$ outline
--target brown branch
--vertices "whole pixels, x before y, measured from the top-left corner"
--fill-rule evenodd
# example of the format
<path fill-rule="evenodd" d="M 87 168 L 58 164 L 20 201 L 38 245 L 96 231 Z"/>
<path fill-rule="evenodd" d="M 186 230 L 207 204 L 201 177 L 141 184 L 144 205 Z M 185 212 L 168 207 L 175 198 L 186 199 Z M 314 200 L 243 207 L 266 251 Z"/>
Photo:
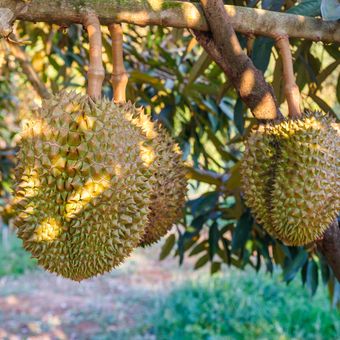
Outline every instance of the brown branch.
<path fill-rule="evenodd" d="M 88 73 L 88 86 L 87 93 L 92 99 L 97 100 L 101 98 L 101 93 L 102 85 L 105 75 L 104 68 L 102 62 L 102 39 L 100 27 L 100 23 L 97 16 L 93 13 L 89 13 L 84 16 L 83 23 L 87 30 L 89 38 L 89 57 L 90 59 Z"/>
<path fill-rule="evenodd" d="M 330 226 L 328 230 L 324 234 L 323 239 L 317 242 L 318 249 L 324 256 L 332 269 L 335 276 L 340 283 L 340 228 L 337 218 Z"/>
<path fill-rule="evenodd" d="M 290 48 L 289 40 L 288 36 L 280 36 L 276 38 L 276 44 L 279 49 L 282 60 L 283 66 L 283 74 L 285 85 L 285 94 L 288 106 L 289 112 L 289 116 L 293 118 L 301 115 L 302 113 L 300 106 L 300 92 L 295 80 L 295 77 L 293 69 L 292 56 Z"/>
<path fill-rule="evenodd" d="M 13 30 L 12 27 L 12 23 L 14 19 L 15 21 L 15 14 L 11 9 L 5 8 L 0 8 L 0 38 L 2 37 L 6 38 L 11 34 Z"/>
<path fill-rule="evenodd" d="M 31 0 L 22 11 L 17 14 L 17 19 L 35 22 L 46 22 L 67 25 L 74 23 L 82 23 L 83 16 L 88 9 L 96 13 L 103 25 L 124 22 L 143 26 L 148 25 L 157 25 L 162 26 L 193 29 L 203 31 L 208 31 L 208 26 L 201 8 L 199 4 L 186 1 L 156 0 L 131 0 L 127 1 L 111 0 L 67 0 L 59 1 Z M 283 34 L 293 37 L 326 42 L 340 42 L 340 25 L 336 22 L 327 22 L 320 19 L 259 9 L 226 5 L 223 10 L 227 12 L 235 30 L 242 33 L 260 35 L 272 37 Z M 8 8 L 15 12 L 19 0 L 0 0 L 0 7 Z"/>
<path fill-rule="evenodd" d="M 206 34 L 197 35 L 197 39 L 211 56 L 215 56 L 214 60 L 221 66 L 238 92 L 240 97 L 250 109 L 256 118 L 262 120 L 269 120 L 281 117 L 272 87 L 266 82 L 262 73 L 254 65 L 251 60 L 242 49 L 235 32 L 230 22 L 230 17 L 223 9 L 223 4 L 222 0 L 201 0 L 201 4 L 203 8 L 211 29 L 213 40 Z"/>
<path fill-rule="evenodd" d="M 39 77 L 34 69 L 31 64 L 31 62 L 28 57 L 24 50 L 16 43 L 10 43 L 10 48 L 13 55 L 19 63 L 23 72 L 32 86 L 41 98 L 45 98 L 46 99 L 50 97 L 50 94 L 45 85 Z M 16 41 L 15 35 L 11 34 L 9 36 L 11 41 Z"/>
<path fill-rule="evenodd" d="M 111 80 L 112 85 L 114 93 L 114 103 L 125 103 L 126 99 L 126 88 L 128 81 L 128 75 L 125 68 L 123 60 L 123 33 L 122 28 L 120 24 L 112 24 L 108 26 L 111 35 L 112 43 L 112 60 L 113 66 Z"/>

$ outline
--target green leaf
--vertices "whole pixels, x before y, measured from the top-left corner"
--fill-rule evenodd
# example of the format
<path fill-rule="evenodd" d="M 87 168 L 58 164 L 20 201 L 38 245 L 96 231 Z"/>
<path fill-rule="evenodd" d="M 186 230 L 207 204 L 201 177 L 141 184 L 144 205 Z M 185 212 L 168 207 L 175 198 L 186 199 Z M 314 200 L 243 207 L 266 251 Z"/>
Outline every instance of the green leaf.
<path fill-rule="evenodd" d="M 245 124 L 244 117 L 244 108 L 242 100 L 239 98 L 238 98 L 235 105 L 234 110 L 234 122 L 236 127 L 240 133 L 242 135 L 244 131 L 244 122 Z"/>
<path fill-rule="evenodd" d="M 218 226 L 216 222 L 215 221 L 209 229 L 209 252 L 210 260 L 212 261 L 215 254 L 216 254 L 218 247 L 219 235 L 219 231 Z"/>
<path fill-rule="evenodd" d="M 297 273 L 303 266 L 307 260 L 308 256 L 307 252 L 302 249 L 301 248 L 299 252 L 297 255 L 284 270 L 283 272 L 283 276 L 284 280 L 288 282 L 292 280 L 296 275 Z"/>
<path fill-rule="evenodd" d="M 220 271 L 221 267 L 221 262 L 213 262 L 211 265 L 211 271 L 210 269 L 211 274 L 213 274 Z"/>
<path fill-rule="evenodd" d="M 269 64 L 272 49 L 274 45 L 274 40 L 270 38 L 264 37 L 259 37 L 255 40 L 251 59 L 253 60 L 254 65 L 264 73 L 265 73 Z"/>
<path fill-rule="evenodd" d="M 330 64 L 323 70 L 318 74 L 316 78 L 318 85 L 320 85 L 324 82 L 327 77 L 331 75 L 340 64 L 340 59 Z"/>
<path fill-rule="evenodd" d="M 195 264 L 194 268 L 195 270 L 200 268 L 204 266 L 209 260 L 209 254 L 206 254 L 204 255 L 200 258 L 198 260 Z"/>
<path fill-rule="evenodd" d="M 166 240 L 163 246 L 162 247 L 159 259 L 162 260 L 166 258 L 168 256 L 172 249 L 175 243 L 176 239 L 175 234 L 171 234 Z"/>
<path fill-rule="evenodd" d="M 321 13 L 320 9 L 321 5 L 321 0 L 303 0 L 297 5 L 292 7 L 286 11 L 288 13 L 306 16 L 310 16 L 314 17 L 315 16 L 319 16 Z"/>
<path fill-rule="evenodd" d="M 307 269 L 306 283 L 312 294 L 313 295 L 314 295 L 317 289 L 318 285 L 318 267 L 315 261 L 313 260 L 312 260 L 308 262 Z"/>
<path fill-rule="evenodd" d="M 209 246 L 208 242 L 209 241 L 205 240 L 203 241 L 194 247 L 190 253 L 189 256 L 193 256 L 198 254 L 202 252 L 203 251 L 204 251 L 208 250 Z"/>
<path fill-rule="evenodd" d="M 232 245 L 232 252 L 234 252 L 240 249 L 244 248 L 245 244 L 249 237 L 253 222 L 253 219 L 248 209 L 241 217 L 237 224 L 233 234 Z"/>
<path fill-rule="evenodd" d="M 188 81 L 188 85 L 194 82 L 198 77 L 202 75 L 207 68 L 208 68 L 212 61 L 211 60 L 210 56 L 203 50 L 202 54 L 200 56 L 197 61 L 196 61 L 189 74 Z"/>

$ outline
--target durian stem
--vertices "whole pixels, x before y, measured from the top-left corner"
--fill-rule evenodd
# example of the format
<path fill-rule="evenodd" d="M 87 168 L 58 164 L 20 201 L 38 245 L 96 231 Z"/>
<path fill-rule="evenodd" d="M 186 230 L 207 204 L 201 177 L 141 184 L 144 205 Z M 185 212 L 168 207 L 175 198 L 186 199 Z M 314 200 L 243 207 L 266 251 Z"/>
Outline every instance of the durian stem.
<path fill-rule="evenodd" d="M 114 103 L 126 103 L 126 88 L 128 81 L 128 75 L 125 68 L 123 60 L 123 35 L 122 26 L 119 24 L 112 24 L 108 26 L 111 35 L 112 43 L 112 59 L 113 67 L 111 79 L 111 83 L 113 88 L 114 94 Z"/>
<path fill-rule="evenodd" d="M 88 13 L 84 18 L 83 24 L 87 30 L 89 38 L 89 56 L 90 60 L 88 72 L 88 84 L 87 93 L 93 100 L 97 100 L 101 98 L 101 93 L 102 85 L 105 75 L 105 73 L 102 61 L 102 39 L 99 18 L 93 13 Z"/>
<path fill-rule="evenodd" d="M 295 78 L 293 67 L 292 56 L 289 41 L 289 37 L 285 35 L 281 35 L 276 38 L 276 44 L 279 49 L 282 60 L 283 66 L 283 76 L 285 84 L 284 89 L 289 111 L 289 116 L 293 118 L 301 115 L 302 114 L 300 106 L 300 102 L 301 98 L 299 89 L 296 83 Z"/>

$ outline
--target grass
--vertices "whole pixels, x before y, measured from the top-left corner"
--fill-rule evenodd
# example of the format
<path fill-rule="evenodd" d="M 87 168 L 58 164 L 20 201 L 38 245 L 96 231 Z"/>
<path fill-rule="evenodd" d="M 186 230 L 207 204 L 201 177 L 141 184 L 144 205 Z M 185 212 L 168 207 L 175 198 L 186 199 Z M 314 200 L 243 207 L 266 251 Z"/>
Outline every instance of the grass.
<path fill-rule="evenodd" d="M 72 329 L 81 322 L 93 322 L 98 326 L 98 330 L 88 338 L 94 340 L 117 339 L 204 340 L 253 339 L 269 340 L 273 339 L 286 340 L 316 340 L 320 339 L 331 340 L 340 339 L 340 311 L 331 310 L 327 295 L 327 290 L 320 286 L 315 296 L 311 297 L 307 289 L 303 288 L 298 278 L 288 286 L 281 281 L 279 273 L 270 276 L 261 272 L 257 274 L 250 269 L 243 272 L 231 268 L 227 272 L 212 277 L 206 274 L 199 274 L 196 279 L 190 279 L 165 291 L 151 291 L 142 286 L 133 288 L 116 298 L 115 304 L 121 305 L 123 313 L 118 314 L 109 309 L 103 309 L 94 302 L 82 311 L 71 310 L 64 324 L 65 330 Z M 15 235 L 10 233 L 4 242 L 4 236 L 0 240 L 0 276 L 22 274 L 37 267 L 35 262 L 22 247 Z M 132 274 L 140 263 L 131 262 Z M 129 319 L 129 323 L 123 322 L 121 314 Z M 118 270 L 115 275 L 121 275 Z"/>
<path fill-rule="evenodd" d="M 22 245 L 22 241 L 18 239 L 14 233 L 10 231 L 5 234 L 4 231 L 0 231 L 0 277 L 10 275 L 14 275 L 14 276 L 23 274 L 28 271 L 32 270 L 36 268 L 36 261 L 31 258 L 30 254 L 23 249 Z"/>
<path fill-rule="evenodd" d="M 301 339 L 306 340 L 311 339 L 340 339 L 340 313 L 330 309 L 325 290 L 321 288 L 313 298 L 298 282 L 294 282 L 288 286 L 279 280 L 279 276 L 270 277 L 264 274 L 257 274 L 252 271 L 242 272 L 231 270 L 230 275 L 215 276 L 196 281 L 191 281 L 173 291 L 161 301 L 157 310 L 152 316 L 153 321 L 150 330 L 158 339 L 278 339 Z"/>

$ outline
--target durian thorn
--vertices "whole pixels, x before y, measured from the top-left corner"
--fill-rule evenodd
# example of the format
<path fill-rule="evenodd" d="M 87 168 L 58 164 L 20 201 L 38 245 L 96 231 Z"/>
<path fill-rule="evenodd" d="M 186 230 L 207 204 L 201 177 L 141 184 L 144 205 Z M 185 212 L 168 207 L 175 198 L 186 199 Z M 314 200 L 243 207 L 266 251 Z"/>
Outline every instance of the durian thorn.
<path fill-rule="evenodd" d="M 285 83 L 285 94 L 288 106 L 289 112 L 289 116 L 292 118 L 296 117 L 301 116 L 302 112 L 300 106 L 300 100 L 301 98 L 299 89 L 296 83 L 293 67 L 291 49 L 290 50 L 289 37 L 286 35 L 279 35 L 276 39 L 276 44 L 279 50 L 282 59 L 283 67 L 283 76 Z"/>
<path fill-rule="evenodd" d="M 126 103 L 126 88 L 128 81 L 128 75 L 125 68 L 123 60 L 123 32 L 121 24 L 109 24 L 109 30 L 111 35 L 112 45 L 112 60 L 113 66 L 112 70 L 111 83 L 113 88 L 114 96 L 114 103 Z"/>
<path fill-rule="evenodd" d="M 102 39 L 99 19 L 96 14 L 90 12 L 84 16 L 83 23 L 88 33 L 89 39 L 89 60 L 90 58 L 88 73 L 88 85 L 87 92 L 90 97 L 94 100 L 101 99 L 101 94 L 102 84 L 104 79 L 105 73 L 102 61 Z"/>

